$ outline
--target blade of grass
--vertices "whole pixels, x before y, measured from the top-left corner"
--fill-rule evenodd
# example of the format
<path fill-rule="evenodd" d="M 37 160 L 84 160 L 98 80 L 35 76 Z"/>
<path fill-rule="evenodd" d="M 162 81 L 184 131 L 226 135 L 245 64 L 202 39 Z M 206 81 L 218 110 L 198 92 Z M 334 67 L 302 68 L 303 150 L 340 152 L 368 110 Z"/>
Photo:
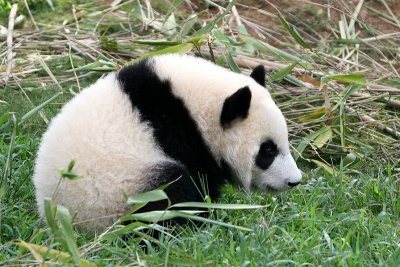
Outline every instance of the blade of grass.
<path fill-rule="evenodd" d="M 15 142 L 17 130 L 17 124 L 16 119 L 14 114 L 11 114 L 11 122 L 13 126 L 9 145 L 8 150 L 5 166 L 3 170 L 3 174 L 0 186 L 0 204 L 3 205 L 2 203 L 8 188 L 8 176 L 12 177 L 11 176 L 11 171 L 12 157 L 15 145 Z M 2 232 L 2 216 L 3 212 L 0 212 L 0 240 L 1 242 Z"/>
<path fill-rule="evenodd" d="M 76 235 L 73 229 L 72 224 L 72 220 L 69 211 L 65 207 L 61 206 L 57 206 L 57 214 L 60 221 L 60 227 L 63 239 L 64 239 L 67 247 L 66 248 L 72 256 L 74 262 L 77 267 L 80 263 L 80 253 L 78 248 L 77 245 Z"/>
<path fill-rule="evenodd" d="M 27 113 L 23 116 L 22 117 L 18 124 L 19 126 L 21 125 L 30 118 L 41 110 L 45 107 L 51 102 L 58 97 L 63 94 L 63 92 L 59 92 L 44 102 Z"/>

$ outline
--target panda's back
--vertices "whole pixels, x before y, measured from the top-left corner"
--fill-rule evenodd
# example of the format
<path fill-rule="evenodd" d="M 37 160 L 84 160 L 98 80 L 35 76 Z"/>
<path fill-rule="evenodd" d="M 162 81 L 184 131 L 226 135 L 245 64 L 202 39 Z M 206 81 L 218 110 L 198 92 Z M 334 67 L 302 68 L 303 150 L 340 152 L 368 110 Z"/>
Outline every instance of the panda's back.
<path fill-rule="evenodd" d="M 146 190 L 149 169 L 158 163 L 168 160 L 156 143 L 152 134 L 152 128 L 141 120 L 139 111 L 133 109 L 128 97 L 121 89 L 114 73 L 98 81 L 78 95 L 65 105 L 61 112 L 51 123 L 43 138 L 42 143 L 37 156 L 34 180 L 37 191 L 37 200 L 40 212 L 43 217 L 43 205 L 45 197 L 51 197 L 56 189 L 60 176 L 58 169 L 62 167 L 66 168 L 71 160 L 75 160 L 76 164 L 73 170 L 84 178 L 72 181 L 65 179 L 60 185 L 55 198 L 57 204 L 65 205 L 76 218 L 76 222 L 91 219 L 91 221 L 85 224 L 95 229 L 109 224 L 111 219 L 97 220 L 92 219 L 110 215 L 124 212 L 127 208 L 123 201 L 123 194 L 135 194 Z M 79 211 L 84 211 L 82 216 Z"/>

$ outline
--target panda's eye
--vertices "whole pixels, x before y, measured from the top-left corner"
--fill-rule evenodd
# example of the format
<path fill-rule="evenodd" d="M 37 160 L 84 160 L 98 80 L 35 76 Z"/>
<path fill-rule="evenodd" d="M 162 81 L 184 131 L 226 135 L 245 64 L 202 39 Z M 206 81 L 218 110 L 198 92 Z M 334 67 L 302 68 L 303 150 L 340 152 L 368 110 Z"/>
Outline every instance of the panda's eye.
<path fill-rule="evenodd" d="M 269 140 L 261 144 L 260 148 L 260 152 L 261 152 L 267 155 L 273 155 L 277 154 L 277 146 L 273 141 Z"/>
<path fill-rule="evenodd" d="M 263 150 L 266 154 L 271 155 L 275 153 L 276 151 L 276 147 L 271 143 L 267 143 L 263 148 Z"/>
<path fill-rule="evenodd" d="M 260 148 L 258 153 L 256 157 L 256 161 L 255 162 L 257 166 L 264 170 L 268 169 L 269 167 L 273 162 L 278 153 L 277 145 L 273 142 L 273 141 L 269 140 L 265 142 L 263 142 L 260 146 Z"/>

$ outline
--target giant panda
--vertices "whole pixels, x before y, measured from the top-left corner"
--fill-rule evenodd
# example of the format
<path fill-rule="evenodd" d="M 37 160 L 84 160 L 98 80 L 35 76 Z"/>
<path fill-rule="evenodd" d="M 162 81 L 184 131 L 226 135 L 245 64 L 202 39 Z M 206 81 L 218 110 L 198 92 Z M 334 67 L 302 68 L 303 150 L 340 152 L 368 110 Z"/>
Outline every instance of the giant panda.
<path fill-rule="evenodd" d="M 83 228 L 97 231 L 108 227 L 115 218 L 130 209 L 124 200 L 124 195 L 133 195 L 152 190 L 173 181 L 165 190 L 172 203 L 191 201 L 204 201 L 201 182 L 203 176 L 210 197 L 214 199 L 218 196 L 221 186 L 227 181 L 238 185 L 246 190 L 280 191 L 295 187 L 300 183 L 302 175 L 289 151 L 288 132 L 284 117 L 265 87 L 265 69 L 260 65 L 249 76 L 232 72 L 203 59 L 185 55 L 170 54 L 150 58 L 123 68 L 117 72 L 109 74 L 81 92 L 63 107 L 61 111 L 51 122 L 43 137 L 38 151 L 33 178 L 40 215 L 44 218 L 44 198 L 52 197 L 55 202 L 68 208 L 78 224 Z M 67 166 L 71 160 L 77 161 L 73 171 L 84 177 L 77 180 L 60 179 L 59 168 Z M 156 203 L 148 209 L 162 208 Z"/>

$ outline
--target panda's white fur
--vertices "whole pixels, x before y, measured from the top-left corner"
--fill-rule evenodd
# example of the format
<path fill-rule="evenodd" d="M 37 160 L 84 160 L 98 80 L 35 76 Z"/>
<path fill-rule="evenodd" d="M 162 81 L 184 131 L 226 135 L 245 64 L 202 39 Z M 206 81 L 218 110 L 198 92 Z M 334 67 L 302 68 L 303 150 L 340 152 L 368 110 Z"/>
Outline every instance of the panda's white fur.
<path fill-rule="evenodd" d="M 67 166 L 72 159 L 76 160 L 76 164 L 73 170 L 84 178 L 72 181 L 67 179 L 62 180 L 55 198 L 57 203 L 61 203 L 70 209 L 73 215 L 77 214 L 77 221 L 99 218 L 124 212 L 127 207 L 123 202 L 122 194 L 133 195 L 146 189 L 147 181 L 141 178 L 146 171 L 156 162 L 169 160 L 158 147 L 152 137 L 152 131 L 149 126 L 140 122 L 140 113 L 131 109 L 128 97 L 122 93 L 113 73 L 99 80 L 65 105 L 60 113 L 52 121 L 44 135 L 37 157 L 34 178 L 36 189 L 36 196 L 40 214 L 44 216 L 44 198 L 53 196 L 60 177 L 58 169 Z M 92 220 L 88 225 L 95 228 L 103 224 L 107 224 L 109 220 Z"/>
<path fill-rule="evenodd" d="M 132 195 L 153 189 L 160 185 L 160 178 L 163 174 L 174 173 L 177 166 L 186 170 L 185 159 L 171 157 L 165 144 L 161 144 L 155 136 L 154 122 L 147 118 L 141 111 L 146 110 L 128 96 L 125 91 L 141 84 L 149 84 L 153 85 L 153 81 L 144 81 L 131 86 L 128 79 L 134 70 L 127 70 L 124 77 L 128 77 L 122 82 L 117 73 L 112 73 L 101 79 L 72 99 L 51 122 L 39 148 L 34 175 L 37 201 L 41 217 L 44 212 L 44 197 L 53 197 L 56 202 L 67 207 L 78 222 L 84 227 L 92 229 L 101 229 L 109 225 L 112 219 L 128 210 L 122 195 Z M 148 60 L 146 73 L 150 70 L 160 82 L 167 81 L 173 97 L 179 99 L 187 109 L 208 149 L 216 163 L 216 171 L 222 164 L 227 165 L 234 181 L 247 190 L 254 188 L 265 190 L 284 190 L 300 182 L 301 174 L 290 154 L 287 128 L 284 117 L 269 95 L 267 89 L 248 76 L 231 72 L 202 59 L 189 56 L 175 55 L 164 55 Z M 247 87 L 251 93 L 250 107 L 247 114 L 232 121 L 228 127 L 221 127 L 221 114 L 225 100 L 243 87 Z M 268 168 L 264 170 L 256 166 L 255 160 L 260 149 L 260 144 L 271 139 L 276 145 L 279 153 Z M 77 161 L 73 170 L 85 178 L 72 181 L 64 179 L 54 193 L 59 182 L 59 168 L 64 167 L 73 159 Z M 179 194 L 188 188 L 186 184 L 172 193 Z M 190 157 L 201 162 L 201 158 L 196 159 L 196 151 L 189 151 Z M 195 173 L 188 167 L 188 172 L 192 177 Z M 200 162 L 193 162 L 193 166 L 201 166 Z M 192 200 L 176 196 L 177 200 Z M 179 177 L 168 177 L 167 182 Z M 171 118 L 172 123 L 180 123 Z M 164 135 L 169 133 L 158 133 Z"/>

